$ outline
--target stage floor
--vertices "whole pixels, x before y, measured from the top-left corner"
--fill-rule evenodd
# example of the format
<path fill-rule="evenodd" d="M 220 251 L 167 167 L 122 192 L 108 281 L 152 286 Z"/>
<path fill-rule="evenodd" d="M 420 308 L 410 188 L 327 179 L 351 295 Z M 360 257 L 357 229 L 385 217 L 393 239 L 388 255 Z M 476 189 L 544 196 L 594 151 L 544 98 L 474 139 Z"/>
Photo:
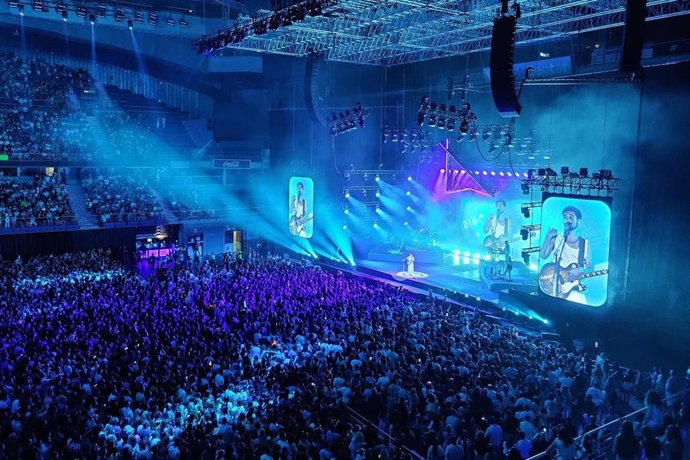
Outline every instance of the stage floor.
<path fill-rule="evenodd" d="M 511 288 L 528 291 L 536 288 L 535 276 L 520 262 L 514 262 L 514 268 L 512 272 L 512 281 L 508 281 L 501 278 L 492 278 L 487 275 L 488 269 L 483 261 L 478 265 L 446 265 L 437 263 L 415 264 L 415 272 L 421 273 L 423 276 L 413 278 L 401 271 L 401 264 L 397 261 L 380 261 L 366 259 L 358 261 L 357 271 L 369 272 L 383 278 L 393 280 L 401 284 L 428 289 L 447 289 L 454 292 L 465 294 L 498 304 L 500 291 L 506 292 Z"/>

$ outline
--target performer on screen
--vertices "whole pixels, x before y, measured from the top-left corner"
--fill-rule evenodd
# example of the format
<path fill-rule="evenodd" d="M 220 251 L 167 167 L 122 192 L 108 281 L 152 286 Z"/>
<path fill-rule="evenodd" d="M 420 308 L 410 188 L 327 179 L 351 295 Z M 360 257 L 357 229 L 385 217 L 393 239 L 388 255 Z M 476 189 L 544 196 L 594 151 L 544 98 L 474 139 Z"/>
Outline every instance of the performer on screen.
<path fill-rule="evenodd" d="M 410 253 L 405 260 L 406 260 L 407 264 L 407 273 L 409 274 L 413 274 L 414 272 L 414 261 L 415 259 L 412 253 Z"/>
<path fill-rule="evenodd" d="M 555 277 L 554 292 L 549 294 L 559 296 L 578 303 L 587 303 L 583 290 L 573 288 L 564 296 L 560 295 L 561 290 L 571 289 L 566 283 L 577 283 L 578 279 L 588 270 L 592 268 L 590 241 L 581 236 L 580 229 L 582 214 L 580 210 L 573 206 L 566 206 L 562 212 L 564 229 L 562 233 L 558 233 L 557 229 L 551 228 L 546 234 L 540 250 L 541 259 L 553 258 L 553 264 L 561 269 L 566 269 L 567 273 L 566 277 Z"/>
<path fill-rule="evenodd" d="M 504 242 L 511 233 L 511 222 L 505 214 L 506 201 L 500 199 L 496 201 L 496 215 L 489 214 L 484 225 L 485 240 L 484 242 L 486 247 L 494 251 L 502 251 L 504 246 Z"/>
<path fill-rule="evenodd" d="M 290 233 L 297 236 L 306 237 L 305 225 L 307 220 L 307 203 L 303 196 L 303 192 L 304 186 L 302 182 L 298 182 L 296 185 L 296 195 L 291 196 L 290 205 Z"/>

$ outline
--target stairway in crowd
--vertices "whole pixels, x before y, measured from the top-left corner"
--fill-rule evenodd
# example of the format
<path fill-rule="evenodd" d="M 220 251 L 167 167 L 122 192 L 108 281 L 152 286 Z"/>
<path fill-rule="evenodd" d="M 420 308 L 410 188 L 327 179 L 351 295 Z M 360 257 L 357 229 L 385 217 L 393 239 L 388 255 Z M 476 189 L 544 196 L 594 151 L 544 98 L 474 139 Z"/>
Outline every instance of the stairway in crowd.
<path fill-rule="evenodd" d="M 95 214 L 86 209 L 86 195 L 83 187 L 79 184 L 66 184 L 66 190 L 68 194 L 70 204 L 78 223 L 82 229 L 98 228 L 98 220 Z"/>
<path fill-rule="evenodd" d="M 100 154 L 99 156 L 105 159 L 109 159 L 112 158 L 112 145 L 105 128 L 99 118 L 95 116 L 87 116 L 87 123 L 90 129 Z"/>

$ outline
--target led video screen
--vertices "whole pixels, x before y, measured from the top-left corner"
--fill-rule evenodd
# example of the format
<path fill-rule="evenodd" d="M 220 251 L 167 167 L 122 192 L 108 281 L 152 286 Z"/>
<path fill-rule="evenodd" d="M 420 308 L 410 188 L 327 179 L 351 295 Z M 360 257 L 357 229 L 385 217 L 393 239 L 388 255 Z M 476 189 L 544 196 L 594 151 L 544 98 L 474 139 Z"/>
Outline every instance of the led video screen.
<path fill-rule="evenodd" d="M 608 274 L 611 218 L 610 204 L 600 200 L 564 195 L 553 195 L 545 194 L 541 212 L 541 241 L 539 249 L 539 270 L 538 281 L 541 292 L 549 296 L 584 305 L 596 307 L 606 304 L 607 299 Z"/>
<path fill-rule="evenodd" d="M 290 234 L 304 238 L 311 238 L 313 235 L 314 215 L 313 211 L 314 207 L 314 187 L 312 178 L 292 176 L 289 182 L 288 211 L 288 227 Z"/>

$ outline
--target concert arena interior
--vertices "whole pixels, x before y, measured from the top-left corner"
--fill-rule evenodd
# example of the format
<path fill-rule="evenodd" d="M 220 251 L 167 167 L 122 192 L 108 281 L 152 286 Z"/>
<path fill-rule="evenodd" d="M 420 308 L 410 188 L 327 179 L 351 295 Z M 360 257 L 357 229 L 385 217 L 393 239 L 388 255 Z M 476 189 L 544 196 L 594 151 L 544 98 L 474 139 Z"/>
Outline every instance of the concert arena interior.
<path fill-rule="evenodd" d="M 675 0 L 0 0 L 0 460 L 106 459 L 293 460 L 690 460 L 690 146 L 690 1 Z"/>

